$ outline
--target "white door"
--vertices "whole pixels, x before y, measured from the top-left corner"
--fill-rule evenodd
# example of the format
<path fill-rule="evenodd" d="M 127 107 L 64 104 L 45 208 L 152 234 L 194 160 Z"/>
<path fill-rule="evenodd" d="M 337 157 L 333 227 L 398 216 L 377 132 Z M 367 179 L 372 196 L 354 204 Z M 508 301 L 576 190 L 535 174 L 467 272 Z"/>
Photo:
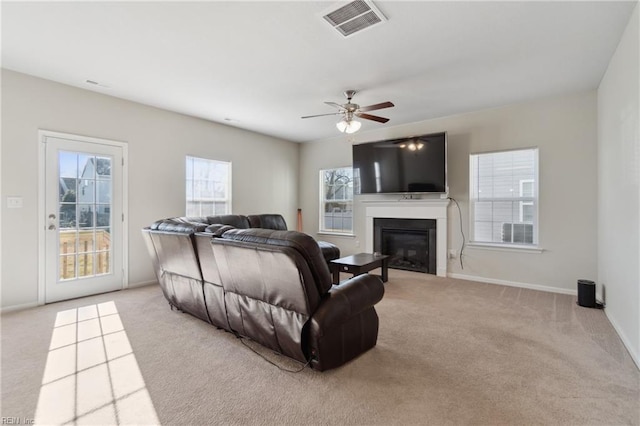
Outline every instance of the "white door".
<path fill-rule="evenodd" d="M 72 136 L 53 136 L 44 132 L 42 139 L 44 146 L 45 187 L 44 214 L 45 234 L 44 301 L 47 303 L 121 289 L 124 283 L 123 220 L 123 147 L 104 141 Z"/>

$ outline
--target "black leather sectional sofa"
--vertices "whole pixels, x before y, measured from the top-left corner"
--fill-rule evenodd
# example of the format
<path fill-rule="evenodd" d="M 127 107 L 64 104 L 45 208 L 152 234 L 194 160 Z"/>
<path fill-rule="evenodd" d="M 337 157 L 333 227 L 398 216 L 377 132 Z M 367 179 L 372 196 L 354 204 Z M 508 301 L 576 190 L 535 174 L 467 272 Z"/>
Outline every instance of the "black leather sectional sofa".
<path fill-rule="evenodd" d="M 308 234 L 286 230 L 284 219 L 278 215 L 228 215 L 203 218 L 174 218 L 161 220 L 144 229 L 143 233 L 161 288 L 170 305 L 223 329 L 253 340 L 273 350 L 321 371 L 340 366 L 376 345 L 379 319 L 373 306 L 383 298 L 384 290 L 381 280 L 373 275 L 361 275 L 333 287 L 326 259 L 339 257 L 339 249 L 327 243 L 322 246 Z"/>

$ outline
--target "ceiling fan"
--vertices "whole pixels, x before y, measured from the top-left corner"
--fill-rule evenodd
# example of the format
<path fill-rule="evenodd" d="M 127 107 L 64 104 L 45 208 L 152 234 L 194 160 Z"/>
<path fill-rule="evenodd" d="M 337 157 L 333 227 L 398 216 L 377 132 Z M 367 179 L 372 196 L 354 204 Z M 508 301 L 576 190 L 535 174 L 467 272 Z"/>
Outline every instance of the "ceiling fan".
<path fill-rule="evenodd" d="M 348 90 L 343 93 L 347 99 L 347 103 L 342 105 L 334 102 L 325 102 L 325 104 L 335 107 L 339 112 L 324 114 L 306 116 L 300 117 L 304 119 L 323 116 L 336 115 L 343 115 L 343 119 L 336 124 L 338 130 L 344 133 L 353 133 L 359 130 L 361 126 L 360 122 L 354 119 L 354 116 L 364 119 L 385 123 L 390 119 L 382 117 L 365 113 L 365 112 L 392 107 L 395 105 L 389 101 L 367 106 L 361 107 L 357 104 L 351 102 L 352 98 L 356 94 L 356 90 Z"/>

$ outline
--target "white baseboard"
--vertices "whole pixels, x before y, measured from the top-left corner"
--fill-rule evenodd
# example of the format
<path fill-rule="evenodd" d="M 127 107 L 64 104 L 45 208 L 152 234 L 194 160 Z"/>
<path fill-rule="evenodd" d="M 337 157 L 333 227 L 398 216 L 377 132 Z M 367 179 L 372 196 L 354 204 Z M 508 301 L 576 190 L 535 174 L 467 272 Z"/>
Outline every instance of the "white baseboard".
<path fill-rule="evenodd" d="M 147 281 L 135 283 L 129 283 L 128 287 L 126 287 L 130 289 L 134 288 L 143 287 L 149 285 L 157 285 L 159 281 L 155 280 L 151 280 L 153 281 Z"/>
<path fill-rule="evenodd" d="M 577 290 L 566 289 L 542 285 L 509 281 L 505 280 L 481 277 L 456 273 L 448 273 L 447 276 L 453 278 L 499 285 L 523 288 L 541 291 L 571 295 L 577 295 Z"/>
<path fill-rule="evenodd" d="M 29 303 L 0 307 L 0 314 L 1 314 L 23 310 L 39 306 L 42 306 L 37 302 L 31 302 Z M 157 285 L 158 283 L 156 279 L 151 281 L 146 281 L 133 284 L 129 284 L 124 290 L 128 288 L 131 289 L 145 286 L 150 285 Z M 91 297 L 90 295 L 86 297 Z"/>
<path fill-rule="evenodd" d="M 605 314 L 620 338 L 635 364 L 640 371 L 640 357 L 638 353 L 632 347 L 628 339 L 625 334 L 614 319 L 608 314 L 606 308 L 604 310 Z"/>
<path fill-rule="evenodd" d="M 39 306 L 37 302 L 33 302 L 29 303 L 23 304 L 3 307 L 0 308 L 0 314 L 2 314 L 17 311 L 31 308 Z"/>

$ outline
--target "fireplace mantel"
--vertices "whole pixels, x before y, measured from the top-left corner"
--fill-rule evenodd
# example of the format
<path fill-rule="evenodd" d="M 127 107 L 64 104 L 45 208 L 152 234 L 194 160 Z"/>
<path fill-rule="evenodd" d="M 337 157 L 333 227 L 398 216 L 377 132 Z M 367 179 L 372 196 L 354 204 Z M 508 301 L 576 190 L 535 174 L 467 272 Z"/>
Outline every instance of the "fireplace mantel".
<path fill-rule="evenodd" d="M 365 238 L 366 236 L 365 247 L 367 252 L 373 253 L 373 246 L 374 218 L 395 218 L 418 219 L 435 219 L 437 239 L 436 244 L 436 276 L 446 277 L 447 273 L 447 208 L 449 204 L 449 199 L 423 199 L 421 200 L 396 200 L 392 201 L 362 200 L 362 202 L 365 207 Z"/>

